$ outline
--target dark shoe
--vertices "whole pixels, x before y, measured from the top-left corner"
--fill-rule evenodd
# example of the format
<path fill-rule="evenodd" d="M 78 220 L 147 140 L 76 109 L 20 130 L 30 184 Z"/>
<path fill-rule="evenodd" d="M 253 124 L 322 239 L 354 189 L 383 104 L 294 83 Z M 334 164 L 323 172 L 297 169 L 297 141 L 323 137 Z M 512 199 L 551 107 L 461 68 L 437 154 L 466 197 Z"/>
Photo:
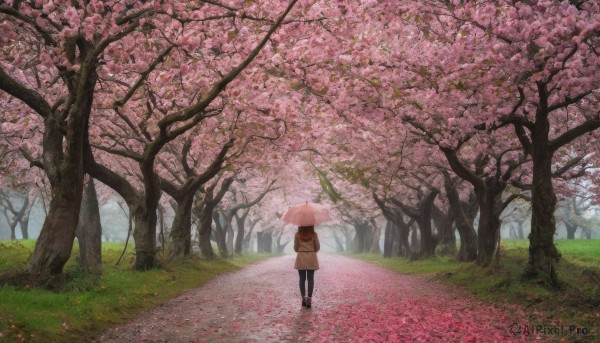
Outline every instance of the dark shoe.
<path fill-rule="evenodd" d="M 311 308 L 311 297 L 307 297 L 306 300 L 306 306 L 307 308 Z"/>
<path fill-rule="evenodd" d="M 306 307 L 307 305 L 306 297 L 302 297 L 302 307 Z"/>

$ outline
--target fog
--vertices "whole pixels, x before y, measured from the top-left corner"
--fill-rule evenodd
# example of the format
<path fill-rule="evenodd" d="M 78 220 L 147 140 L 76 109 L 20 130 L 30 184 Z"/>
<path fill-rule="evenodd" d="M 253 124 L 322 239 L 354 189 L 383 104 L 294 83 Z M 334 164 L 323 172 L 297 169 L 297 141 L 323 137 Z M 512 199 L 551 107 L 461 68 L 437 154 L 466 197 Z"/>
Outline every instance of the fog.
<path fill-rule="evenodd" d="M 580 210 L 578 215 L 567 203 L 563 202 L 556 212 L 557 231 L 555 237 L 557 239 L 567 239 L 566 223 L 570 223 L 578 226 L 574 238 L 600 238 L 600 210 L 592 205 Z M 124 242 L 127 236 L 128 228 L 127 206 L 116 197 L 112 197 L 102 203 L 100 207 L 101 221 L 103 230 L 102 241 L 107 242 Z M 503 212 L 502 219 L 501 235 L 502 239 L 526 239 L 530 231 L 531 212 L 529 204 L 512 204 Z M 342 232 L 346 231 L 352 233 L 354 229 L 349 225 L 338 225 L 333 227 L 325 225 L 317 226 L 316 231 L 319 235 L 323 252 L 340 252 L 336 247 L 335 234 L 342 243 L 347 248 L 346 238 Z M 281 245 L 288 243 L 283 251 L 284 254 L 293 254 L 293 238 L 296 228 L 279 220 L 275 224 L 261 222 L 255 227 L 254 232 L 272 229 L 277 232 L 284 232 L 281 236 Z M 31 210 L 28 230 L 30 239 L 35 239 L 39 234 L 46 213 L 41 198 L 37 198 Z M 0 212 L 0 239 L 5 240 L 10 239 L 9 225 L 4 214 Z M 173 210 L 167 207 L 164 211 L 164 223 L 167 231 L 173 220 Z M 254 253 L 257 249 L 256 234 L 254 233 L 249 250 Z M 18 223 L 15 231 L 16 239 L 24 238 Z M 197 237 L 193 226 L 193 238 L 197 243 Z M 380 238 L 380 247 L 383 247 L 383 233 Z M 384 220 L 380 220 L 379 225 L 385 226 Z M 15 206 L 20 206 L 19 201 L 15 200 Z M 476 229 L 478 219 L 476 217 L 474 224 Z M 456 233 L 457 241 L 459 238 L 458 233 Z"/>

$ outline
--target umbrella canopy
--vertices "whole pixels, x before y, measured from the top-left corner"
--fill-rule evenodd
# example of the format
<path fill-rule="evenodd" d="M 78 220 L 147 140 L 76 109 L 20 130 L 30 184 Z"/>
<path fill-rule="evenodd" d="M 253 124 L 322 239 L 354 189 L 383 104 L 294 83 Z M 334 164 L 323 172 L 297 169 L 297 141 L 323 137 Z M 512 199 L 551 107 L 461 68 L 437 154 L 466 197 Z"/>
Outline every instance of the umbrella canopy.
<path fill-rule="evenodd" d="M 285 222 L 299 226 L 315 226 L 322 223 L 332 220 L 330 216 L 328 208 L 325 207 L 319 204 L 306 202 L 306 203 L 299 205 L 293 206 L 288 209 L 283 218 Z"/>

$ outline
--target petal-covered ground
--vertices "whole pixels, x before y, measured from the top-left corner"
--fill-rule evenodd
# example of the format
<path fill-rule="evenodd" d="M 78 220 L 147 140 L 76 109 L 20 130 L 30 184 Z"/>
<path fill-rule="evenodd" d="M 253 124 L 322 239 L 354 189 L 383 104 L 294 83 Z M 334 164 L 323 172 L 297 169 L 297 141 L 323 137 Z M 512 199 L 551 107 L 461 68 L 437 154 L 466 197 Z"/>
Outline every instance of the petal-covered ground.
<path fill-rule="evenodd" d="M 520 341 L 537 338 L 533 335 L 513 334 L 510 327 L 514 323 L 526 323 L 525 314 L 517 307 L 500 307 L 482 303 L 460 291 L 422 277 L 398 274 L 365 262 L 342 256 L 319 254 L 321 269 L 315 273 L 315 290 L 312 309 L 301 308 L 297 271 L 293 270 L 294 256 L 275 258 L 214 279 L 200 288 L 187 292 L 178 298 L 159 306 L 132 322 L 105 332 L 98 340 L 102 342 L 273 342 L 290 341 L 297 342 L 475 342 Z"/>

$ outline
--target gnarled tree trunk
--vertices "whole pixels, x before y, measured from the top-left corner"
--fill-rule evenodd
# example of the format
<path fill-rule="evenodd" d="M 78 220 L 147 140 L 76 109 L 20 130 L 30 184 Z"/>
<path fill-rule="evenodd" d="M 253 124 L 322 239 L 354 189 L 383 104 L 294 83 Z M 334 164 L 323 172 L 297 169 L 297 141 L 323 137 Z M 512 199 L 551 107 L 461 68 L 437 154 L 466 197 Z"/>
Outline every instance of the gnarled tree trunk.
<path fill-rule="evenodd" d="M 29 219 L 31 208 L 24 214 L 23 219 L 19 220 L 19 224 L 22 236 L 22 239 L 29 239 Z"/>
<path fill-rule="evenodd" d="M 370 252 L 373 253 L 377 254 L 381 253 L 380 243 L 381 231 L 381 227 L 377 226 L 375 222 L 373 220 L 372 223 L 372 231 L 371 229 L 372 234 L 370 248 Z"/>
<path fill-rule="evenodd" d="M 413 225 L 409 226 L 410 234 L 411 238 L 410 236 L 411 255 L 415 254 L 419 249 L 420 245 L 420 241 L 419 232 L 418 226 L 413 224 Z"/>
<path fill-rule="evenodd" d="M 455 215 L 456 228 L 459 233 L 461 243 L 458 255 L 457 257 L 458 261 L 466 262 L 475 261 L 477 257 L 477 236 L 474 228 L 472 219 L 468 216 L 463 206 L 460 201 L 458 193 L 455 187 L 449 178 L 446 178 L 445 187 L 446 193 L 451 209 Z"/>
<path fill-rule="evenodd" d="M 408 222 L 404 223 L 404 216 L 401 211 L 397 211 L 396 233 L 398 249 L 397 254 L 399 256 L 406 257 L 411 256 L 413 252 L 420 244 L 416 238 L 416 231 L 413 240 L 413 248 L 411 248 L 411 244 L 409 242 L 409 237 L 411 229 L 415 221 L 413 218 L 408 218 Z"/>
<path fill-rule="evenodd" d="M 392 250 L 394 242 L 395 234 L 395 227 L 391 220 L 387 220 L 386 223 L 386 227 L 384 233 L 384 249 L 383 256 L 387 258 L 391 257 L 392 255 Z"/>
<path fill-rule="evenodd" d="M 272 253 L 272 234 L 269 230 L 265 232 L 257 232 L 257 249 L 259 253 Z"/>
<path fill-rule="evenodd" d="M 477 264 L 485 267 L 489 265 L 492 261 L 496 250 L 498 246 L 498 239 L 501 222 L 500 215 L 503 208 L 503 203 L 501 197 L 503 191 L 506 185 L 496 181 L 495 177 L 485 178 L 485 185 L 484 189 L 480 191 L 476 190 L 480 209 L 480 213 L 478 231 L 478 249 Z"/>
<path fill-rule="evenodd" d="M 456 240 L 454 230 L 455 214 L 450 207 L 443 217 L 440 223 L 439 234 L 440 239 L 439 243 L 441 246 L 441 253 L 443 254 L 454 255 L 456 252 Z"/>
<path fill-rule="evenodd" d="M 171 256 L 175 258 L 182 258 L 189 255 L 191 251 L 191 216 L 194 194 L 184 194 L 181 198 L 175 199 L 177 203 L 175 214 L 171 228 L 172 249 Z"/>
<path fill-rule="evenodd" d="M 398 206 L 403 212 L 417 222 L 420 234 L 420 248 L 418 251 L 413 247 L 412 252 L 413 250 L 412 258 L 425 258 L 435 255 L 435 251 L 438 241 L 433 235 L 431 222 L 432 220 L 432 213 L 435 199 L 439 193 L 439 191 L 435 189 L 430 189 L 427 195 L 420 194 L 420 201 L 416 210 L 404 204 L 400 201 L 396 199 L 392 199 L 392 202 Z M 416 238 L 414 234 L 413 232 L 413 238 Z"/>
<path fill-rule="evenodd" d="M 237 235 L 235 243 L 235 253 L 238 254 L 242 254 L 243 244 L 243 243 L 245 239 L 245 223 L 247 216 L 249 212 L 249 209 L 246 209 L 242 215 L 242 216 L 235 215 L 237 230 Z"/>
<path fill-rule="evenodd" d="M 89 272 L 97 274 L 102 274 L 102 245 L 101 241 L 102 233 L 102 228 L 100 218 L 99 205 L 96 190 L 94 185 L 93 178 L 89 177 L 86 182 L 85 185 L 76 236 L 79 243 L 79 263 L 80 267 Z"/>
<path fill-rule="evenodd" d="M 76 91 L 73 103 L 68 115 L 66 136 L 62 132 L 62 123 L 57 114 L 45 118 L 45 128 L 43 140 L 43 166 L 51 182 L 52 194 L 49 209 L 30 260 L 29 272 L 36 274 L 57 274 L 61 273 L 70 256 L 72 249 L 78 222 L 83 190 L 84 173 L 83 158 L 83 147 L 93 100 L 93 95 L 97 77 L 95 71 L 97 61 L 93 60 L 82 61 L 76 83 L 80 88 Z M 81 51 L 83 57 L 87 52 Z M 63 149 L 63 140 L 65 145 Z"/>
<path fill-rule="evenodd" d="M 432 233 L 432 229 L 431 225 L 433 204 L 438 194 L 437 190 L 433 190 L 419 203 L 419 216 L 418 223 L 421 234 L 421 249 L 419 253 L 419 257 L 427 257 L 435 255 L 435 249 L 438 242 Z"/>
<path fill-rule="evenodd" d="M 528 264 L 523 275 L 528 278 L 540 277 L 552 284 L 558 284 L 558 279 L 556 271 L 556 264 L 561 256 L 554 244 L 554 235 L 556 230 L 554 214 L 557 200 L 552 186 L 552 158 L 553 152 L 548 147 L 549 123 L 547 117 L 536 115 L 536 128 L 533 132 L 532 141 L 536 143 L 533 147 L 532 210 L 531 232 L 529 236 L 530 242 Z"/>
<path fill-rule="evenodd" d="M 368 226 L 362 223 L 357 223 L 354 225 L 355 231 L 355 235 L 353 241 L 353 251 L 356 253 L 361 253 L 365 252 L 365 241 L 367 234 Z"/>
<path fill-rule="evenodd" d="M 575 239 L 575 234 L 578 228 L 578 226 L 569 222 L 565 221 L 565 225 L 567 233 L 567 239 Z"/>
<path fill-rule="evenodd" d="M 258 220 L 254 221 L 250 221 L 250 227 L 249 231 L 245 234 L 243 241 L 243 251 L 246 251 L 251 252 L 251 245 L 252 235 L 255 227 L 258 222 Z"/>
<path fill-rule="evenodd" d="M 219 253 L 221 257 L 229 257 L 229 254 L 226 239 L 226 228 L 224 228 L 221 222 L 221 215 L 219 211 L 213 211 L 213 220 L 215 224 L 215 231 L 214 231 L 218 249 L 219 249 Z"/>

